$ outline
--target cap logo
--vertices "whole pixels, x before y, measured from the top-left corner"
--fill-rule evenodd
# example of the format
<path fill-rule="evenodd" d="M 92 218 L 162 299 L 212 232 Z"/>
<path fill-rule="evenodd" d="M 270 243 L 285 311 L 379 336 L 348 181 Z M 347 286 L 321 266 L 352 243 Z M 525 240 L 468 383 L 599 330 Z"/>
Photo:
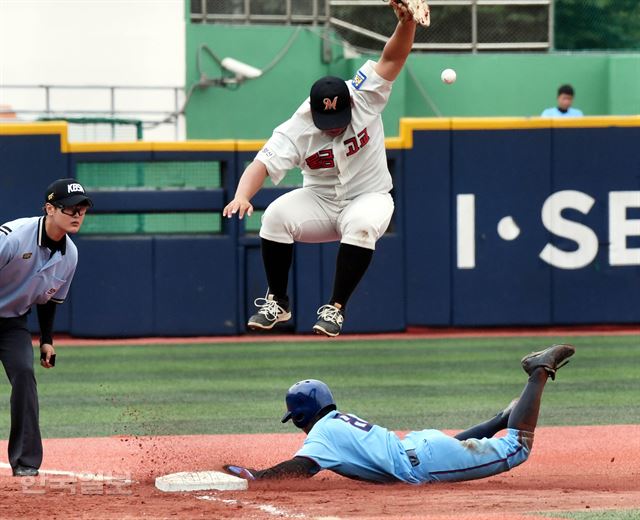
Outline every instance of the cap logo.
<path fill-rule="evenodd" d="M 67 187 L 68 193 L 79 192 L 84 193 L 84 189 L 83 188 L 79 183 L 72 183 L 67 185 Z"/>
<path fill-rule="evenodd" d="M 338 96 L 335 96 L 332 100 L 328 98 L 324 98 L 323 100 L 324 106 L 324 111 L 333 110 L 337 110 L 337 106 Z"/>
<path fill-rule="evenodd" d="M 47 196 L 47 200 L 49 200 L 49 201 L 53 199 L 54 198 L 54 194 L 53 192 L 51 193 Z"/>

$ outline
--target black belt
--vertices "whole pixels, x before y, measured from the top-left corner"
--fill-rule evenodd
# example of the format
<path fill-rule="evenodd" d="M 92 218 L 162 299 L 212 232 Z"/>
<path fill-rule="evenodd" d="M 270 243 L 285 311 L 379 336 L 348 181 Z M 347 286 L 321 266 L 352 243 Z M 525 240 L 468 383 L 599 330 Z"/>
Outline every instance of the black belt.
<path fill-rule="evenodd" d="M 412 466 L 413 467 L 420 465 L 420 462 L 415 450 L 416 449 L 412 449 L 404 451 L 407 455 Z"/>

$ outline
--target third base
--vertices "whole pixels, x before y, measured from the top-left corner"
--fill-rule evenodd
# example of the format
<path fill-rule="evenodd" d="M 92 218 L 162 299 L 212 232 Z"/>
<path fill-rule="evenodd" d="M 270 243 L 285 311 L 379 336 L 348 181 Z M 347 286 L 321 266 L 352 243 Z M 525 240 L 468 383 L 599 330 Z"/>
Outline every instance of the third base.
<path fill-rule="evenodd" d="M 155 478 L 155 485 L 160 491 L 171 492 L 197 491 L 204 490 L 244 490 L 248 489 L 248 482 L 244 479 L 221 472 L 217 471 L 207 471 L 203 472 L 183 472 L 170 474 Z"/>

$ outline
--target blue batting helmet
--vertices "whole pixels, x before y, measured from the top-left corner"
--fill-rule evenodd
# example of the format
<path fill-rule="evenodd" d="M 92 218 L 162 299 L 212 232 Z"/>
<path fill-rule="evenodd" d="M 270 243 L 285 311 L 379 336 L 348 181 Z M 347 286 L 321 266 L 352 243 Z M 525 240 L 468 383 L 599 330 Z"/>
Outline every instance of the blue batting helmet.
<path fill-rule="evenodd" d="M 283 423 L 291 419 L 296 427 L 303 429 L 317 416 L 319 412 L 327 408 L 333 410 L 337 409 L 335 401 L 328 386 L 320 380 L 308 379 L 296 383 L 289 388 L 285 398 L 287 411 L 282 418 Z"/>

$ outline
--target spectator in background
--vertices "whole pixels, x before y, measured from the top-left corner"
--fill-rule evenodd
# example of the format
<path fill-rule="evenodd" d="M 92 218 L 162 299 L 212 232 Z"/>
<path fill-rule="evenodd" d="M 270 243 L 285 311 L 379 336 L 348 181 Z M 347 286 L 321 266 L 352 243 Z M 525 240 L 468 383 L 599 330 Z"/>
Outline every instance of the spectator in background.
<path fill-rule="evenodd" d="M 568 84 L 566 84 L 559 87 L 557 99 L 557 107 L 549 108 L 546 109 L 542 112 L 541 117 L 582 117 L 584 113 L 580 110 L 572 107 L 574 96 L 574 90 L 572 86 Z"/>

